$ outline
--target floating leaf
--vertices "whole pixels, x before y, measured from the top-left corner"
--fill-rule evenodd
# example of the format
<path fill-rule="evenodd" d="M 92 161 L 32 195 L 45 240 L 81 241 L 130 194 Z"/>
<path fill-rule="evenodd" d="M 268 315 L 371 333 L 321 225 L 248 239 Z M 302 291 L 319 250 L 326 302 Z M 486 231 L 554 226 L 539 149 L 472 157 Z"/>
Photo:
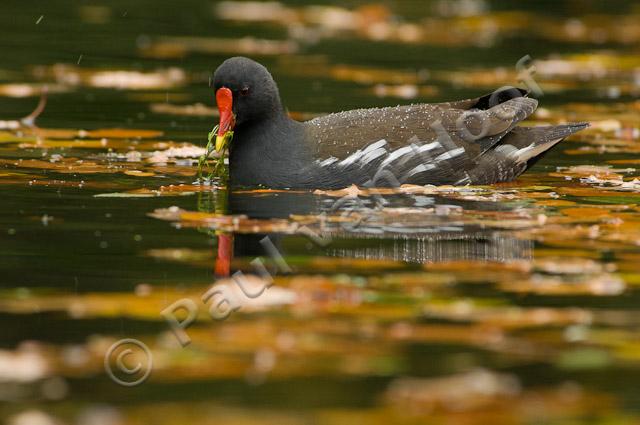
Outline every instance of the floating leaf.
<path fill-rule="evenodd" d="M 154 103 L 150 105 L 150 109 L 153 113 L 180 116 L 193 116 L 212 117 L 216 117 L 219 115 L 217 108 L 207 106 L 201 103 L 197 103 L 192 105 L 177 105 L 166 103 Z"/>
<path fill-rule="evenodd" d="M 287 41 L 258 39 L 249 37 L 234 39 L 195 37 L 172 37 L 164 36 L 153 39 L 149 44 L 141 46 L 140 52 L 143 56 L 162 59 L 173 58 L 181 58 L 190 53 L 209 54 L 228 54 L 252 56 L 257 55 L 279 55 L 295 53 L 298 49 L 297 43 L 293 41 Z"/>
<path fill-rule="evenodd" d="M 151 172 L 147 172 L 139 170 L 128 170 L 124 172 L 124 174 L 132 176 L 141 177 L 146 177 L 155 176 L 155 173 Z"/>
<path fill-rule="evenodd" d="M 159 69 L 155 71 L 117 70 L 91 69 L 68 64 L 56 64 L 49 66 L 38 66 L 33 69 L 34 76 L 41 79 L 52 79 L 61 85 L 74 86 L 83 86 L 124 90 L 135 90 L 168 89 L 182 86 L 187 83 L 186 73 L 180 68 Z"/>

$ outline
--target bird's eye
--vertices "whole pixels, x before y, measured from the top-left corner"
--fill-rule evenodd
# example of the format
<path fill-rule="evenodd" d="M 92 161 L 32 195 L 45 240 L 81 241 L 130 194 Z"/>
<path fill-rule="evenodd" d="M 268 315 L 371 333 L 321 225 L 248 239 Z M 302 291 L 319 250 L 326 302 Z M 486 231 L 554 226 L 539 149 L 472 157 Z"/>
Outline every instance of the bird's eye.
<path fill-rule="evenodd" d="M 245 96 L 249 95 L 250 90 L 249 87 L 243 87 L 239 92 L 239 93 L 241 96 Z"/>

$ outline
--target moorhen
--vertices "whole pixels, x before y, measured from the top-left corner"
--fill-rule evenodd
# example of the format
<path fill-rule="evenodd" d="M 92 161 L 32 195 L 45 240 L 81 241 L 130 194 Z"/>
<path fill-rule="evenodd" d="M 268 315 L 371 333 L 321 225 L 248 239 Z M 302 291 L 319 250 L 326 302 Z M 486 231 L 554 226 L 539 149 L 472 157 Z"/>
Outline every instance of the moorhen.
<path fill-rule="evenodd" d="M 231 186 L 265 186 L 271 188 L 342 188 L 353 184 L 374 187 L 397 186 L 401 184 L 451 184 L 455 185 L 488 184 L 513 180 L 526 170 L 549 149 L 566 137 L 587 127 L 587 122 L 554 126 L 536 127 L 516 126 L 535 111 L 538 102 L 521 89 L 505 88 L 479 98 L 435 104 L 418 104 L 340 112 L 302 122 L 290 119 L 282 104 L 277 86 L 269 71 L 262 65 L 245 57 L 233 57 L 222 63 L 215 72 L 213 81 L 220 118 L 215 149 L 222 152 L 229 143 L 229 176 Z"/>

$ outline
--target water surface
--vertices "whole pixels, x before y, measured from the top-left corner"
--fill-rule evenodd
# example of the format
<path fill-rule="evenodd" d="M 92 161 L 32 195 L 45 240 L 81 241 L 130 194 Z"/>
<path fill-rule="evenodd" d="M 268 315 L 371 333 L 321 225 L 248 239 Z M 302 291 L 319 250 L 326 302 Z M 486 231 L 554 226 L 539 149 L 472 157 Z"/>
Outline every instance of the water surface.
<path fill-rule="evenodd" d="M 630 2 L 520 2 L 517 10 L 509 2 L 399 2 L 378 4 L 301 2 L 256 4 L 191 0 L 179 3 L 140 1 L 79 2 L 56 0 L 35 6 L 6 0 L 1 9 L 0 124 L 0 252 L 1 291 L 0 416 L 9 423 L 128 424 L 147 423 L 459 423 L 638 423 L 640 406 L 639 327 L 640 196 L 638 183 L 640 62 L 637 58 L 640 10 Z M 542 108 L 530 121 L 534 124 L 592 121 L 592 128 L 565 141 L 517 182 L 491 187 L 408 187 L 392 191 L 356 190 L 317 192 L 246 190 L 229 193 L 223 188 L 195 185 L 197 158 L 216 119 L 209 76 L 218 63 L 236 53 L 257 58 L 272 70 L 291 114 L 301 119 L 350 108 L 448 100 L 481 95 L 503 85 L 536 85 Z M 106 373 L 103 360 L 110 345 L 124 338 L 135 338 L 148 346 L 154 361 L 149 379 L 134 387 L 119 386 Z M 191 344 L 181 348 L 160 311 L 186 297 L 198 307 L 197 321 L 187 329 Z M 215 282 L 239 300 L 239 308 L 224 320 L 212 319 L 202 298 Z M 259 297 L 247 301 L 234 282 L 216 277 L 241 270 L 252 285 L 274 284 Z M 46 84 L 47 103 L 34 128 L 19 121 L 36 107 Z"/>

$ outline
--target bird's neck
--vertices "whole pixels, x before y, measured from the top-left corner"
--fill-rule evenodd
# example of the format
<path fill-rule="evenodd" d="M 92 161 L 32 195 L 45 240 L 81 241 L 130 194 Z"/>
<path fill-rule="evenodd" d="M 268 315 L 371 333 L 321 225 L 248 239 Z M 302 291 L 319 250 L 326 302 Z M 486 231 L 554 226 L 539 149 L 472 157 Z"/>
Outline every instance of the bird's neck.
<path fill-rule="evenodd" d="M 309 150 L 305 143 L 302 123 L 293 120 L 283 111 L 266 119 L 245 123 L 235 128 L 233 141 L 231 143 L 229 157 L 231 178 L 240 184 L 251 177 L 251 181 L 258 181 L 280 169 L 292 162 L 308 160 Z"/>
<path fill-rule="evenodd" d="M 295 137 L 291 137 L 301 123 L 291 119 L 284 111 L 277 111 L 259 120 L 252 121 L 238 125 L 234 131 L 234 139 L 231 146 L 230 154 L 239 153 L 248 150 L 273 149 L 280 145 L 289 143 L 293 144 Z"/>

